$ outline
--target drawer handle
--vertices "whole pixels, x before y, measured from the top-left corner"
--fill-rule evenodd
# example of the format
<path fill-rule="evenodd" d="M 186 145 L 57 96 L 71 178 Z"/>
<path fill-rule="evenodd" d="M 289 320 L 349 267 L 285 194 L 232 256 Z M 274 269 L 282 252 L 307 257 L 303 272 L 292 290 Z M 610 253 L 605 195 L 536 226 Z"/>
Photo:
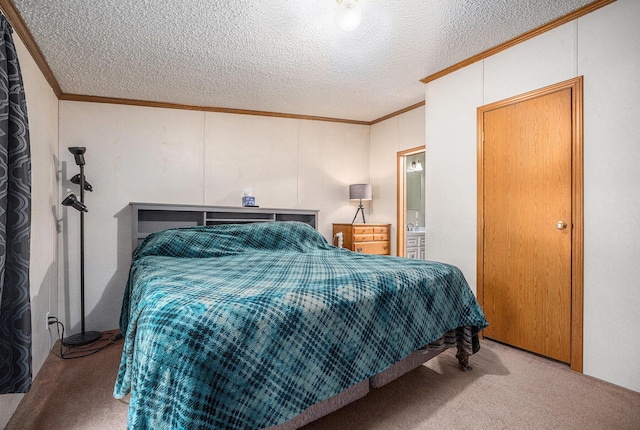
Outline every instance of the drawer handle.
<path fill-rule="evenodd" d="M 388 248 L 387 246 L 383 246 L 383 248 L 385 251 L 389 249 Z"/>
<path fill-rule="evenodd" d="M 356 247 L 356 252 L 362 252 L 363 248 L 362 247 L 358 247 L 357 249 Z"/>

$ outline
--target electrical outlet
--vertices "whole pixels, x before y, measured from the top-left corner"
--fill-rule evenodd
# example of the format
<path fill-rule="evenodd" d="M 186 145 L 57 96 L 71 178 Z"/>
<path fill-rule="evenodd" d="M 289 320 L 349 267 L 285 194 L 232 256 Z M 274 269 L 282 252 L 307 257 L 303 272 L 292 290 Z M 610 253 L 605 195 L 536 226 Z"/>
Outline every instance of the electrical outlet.
<path fill-rule="evenodd" d="M 49 322 L 50 312 L 47 312 L 46 315 L 45 323 L 46 325 L 46 329 L 49 330 Z"/>

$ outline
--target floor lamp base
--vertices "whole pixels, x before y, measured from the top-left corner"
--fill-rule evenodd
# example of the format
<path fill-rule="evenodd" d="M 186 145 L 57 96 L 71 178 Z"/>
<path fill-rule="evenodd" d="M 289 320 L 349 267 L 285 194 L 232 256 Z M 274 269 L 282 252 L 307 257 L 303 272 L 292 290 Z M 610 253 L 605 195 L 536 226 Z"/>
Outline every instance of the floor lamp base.
<path fill-rule="evenodd" d="M 96 341 L 101 338 L 101 333 L 96 331 L 86 331 L 88 332 L 79 333 L 68 337 L 62 340 L 62 342 L 65 346 L 72 347 L 80 346 L 88 344 Z"/>

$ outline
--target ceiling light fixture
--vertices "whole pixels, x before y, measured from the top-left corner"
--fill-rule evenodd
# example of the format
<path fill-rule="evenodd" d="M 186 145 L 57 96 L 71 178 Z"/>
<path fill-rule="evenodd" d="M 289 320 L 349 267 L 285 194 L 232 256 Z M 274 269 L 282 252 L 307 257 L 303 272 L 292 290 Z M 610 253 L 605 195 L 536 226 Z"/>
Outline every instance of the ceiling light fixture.
<path fill-rule="evenodd" d="M 349 32 L 355 30 L 360 24 L 362 17 L 362 11 L 357 1 L 358 0 L 337 0 L 338 4 L 338 8 L 336 12 L 336 22 L 340 29 Z"/>

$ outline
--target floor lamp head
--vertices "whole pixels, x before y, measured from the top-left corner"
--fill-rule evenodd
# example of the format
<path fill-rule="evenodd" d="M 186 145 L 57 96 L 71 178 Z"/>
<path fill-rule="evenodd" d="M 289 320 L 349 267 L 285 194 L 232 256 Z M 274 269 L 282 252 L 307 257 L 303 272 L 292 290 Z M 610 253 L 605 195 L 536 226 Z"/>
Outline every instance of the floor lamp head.
<path fill-rule="evenodd" d="M 77 210 L 81 212 L 88 212 L 86 205 L 85 205 L 79 200 L 78 199 L 74 193 L 70 193 L 62 202 L 62 205 L 65 206 L 72 207 Z"/>
<path fill-rule="evenodd" d="M 79 173 L 75 175 L 70 179 L 70 182 L 74 184 L 79 185 L 81 184 L 81 176 Z M 87 191 L 92 192 L 93 190 L 92 186 L 85 178 L 84 185 L 84 190 Z"/>
<path fill-rule="evenodd" d="M 75 163 L 79 166 L 81 166 L 85 165 L 84 154 L 86 151 L 86 147 L 69 147 L 68 150 L 73 154 L 75 159 Z"/>

